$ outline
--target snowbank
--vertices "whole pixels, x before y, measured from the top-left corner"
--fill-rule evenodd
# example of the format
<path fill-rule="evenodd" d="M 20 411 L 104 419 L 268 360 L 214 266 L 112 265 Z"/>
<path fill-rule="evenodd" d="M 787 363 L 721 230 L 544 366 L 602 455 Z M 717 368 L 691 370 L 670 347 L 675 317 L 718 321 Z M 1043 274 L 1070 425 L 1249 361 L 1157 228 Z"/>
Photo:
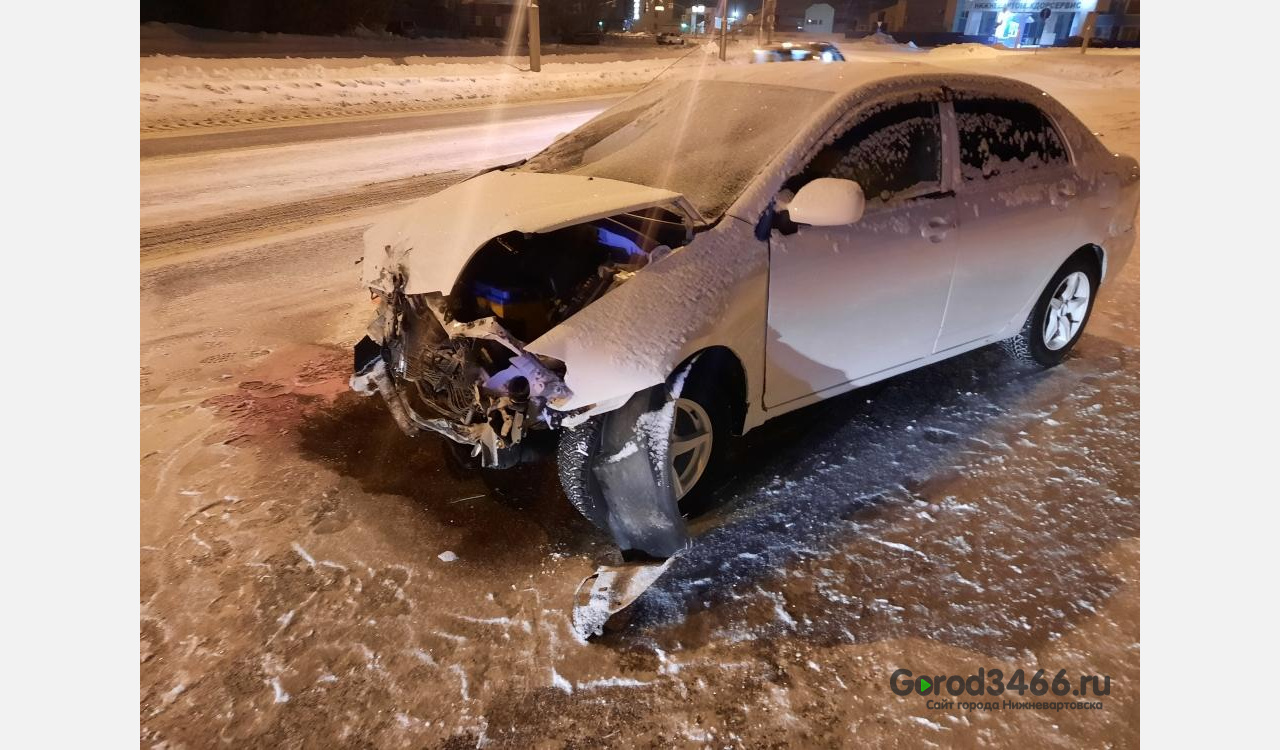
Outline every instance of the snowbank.
<path fill-rule="evenodd" d="M 868 42 L 876 44 L 882 44 L 895 45 L 899 43 L 890 34 L 879 31 L 876 32 L 862 39 L 863 42 Z"/>
<path fill-rule="evenodd" d="M 941 61 L 985 59 L 992 59 L 1000 57 L 1005 54 L 1006 50 L 975 43 L 963 43 L 946 45 L 927 51 L 930 61 Z"/>

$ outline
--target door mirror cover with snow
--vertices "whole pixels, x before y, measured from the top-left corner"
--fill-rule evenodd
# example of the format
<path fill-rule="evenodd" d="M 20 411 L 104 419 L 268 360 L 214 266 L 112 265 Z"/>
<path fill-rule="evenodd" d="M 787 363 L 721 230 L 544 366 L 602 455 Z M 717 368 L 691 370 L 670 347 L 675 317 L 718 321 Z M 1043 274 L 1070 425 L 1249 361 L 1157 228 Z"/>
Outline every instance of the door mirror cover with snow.
<path fill-rule="evenodd" d="M 791 222 L 816 226 L 842 226 L 854 224 L 862 217 L 865 207 L 865 197 L 859 184 L 852 180 L 833 178 L 817 178 L 803 186 L 787 206 Z"/>

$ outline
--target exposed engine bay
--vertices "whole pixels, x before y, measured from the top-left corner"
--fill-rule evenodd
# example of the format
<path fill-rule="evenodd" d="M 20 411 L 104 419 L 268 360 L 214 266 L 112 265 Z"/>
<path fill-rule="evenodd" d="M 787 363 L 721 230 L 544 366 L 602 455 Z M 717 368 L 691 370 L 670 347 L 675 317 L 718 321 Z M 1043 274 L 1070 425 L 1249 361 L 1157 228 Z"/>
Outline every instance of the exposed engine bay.
<path fill-rule="evenodd" d="M 440 293 L 404 294 L 404 275 L 395 277 L 394 291 L 372 291 L 378 312 L 356 349 L 352 388 L 365 395 L 381 394 L 402 430 L 409 436 L 427 430 L 469 446 L 485 467 L 505 468 L 525 460 L 519 443 L 532 433 L 556 429 L 569 413 L 555 409 L 573 395 L 565 383 L 565 364 L 524 350 L 524 346 L 690 240 L 692 233 L 690 218 L 668 207 L 651 207 L 540 233 L 510 232 L 490 239 L 472 256 L 447 296 Z"/>

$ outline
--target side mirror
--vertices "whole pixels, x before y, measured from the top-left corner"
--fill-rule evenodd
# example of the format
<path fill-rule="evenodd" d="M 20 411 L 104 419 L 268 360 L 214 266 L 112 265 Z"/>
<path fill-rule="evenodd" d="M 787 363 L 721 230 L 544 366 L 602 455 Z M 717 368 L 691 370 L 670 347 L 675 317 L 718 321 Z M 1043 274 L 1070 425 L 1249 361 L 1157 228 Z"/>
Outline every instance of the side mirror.
<path fill-rule="evenodd" d="M 852 180 L 833 178 L 816 178 L 801 188 L 785 208 L 792 222 L 814 226 L 840 226 L 854 224 L 862 217 L 865 207 L 865 197 L 859 184 Z"/>

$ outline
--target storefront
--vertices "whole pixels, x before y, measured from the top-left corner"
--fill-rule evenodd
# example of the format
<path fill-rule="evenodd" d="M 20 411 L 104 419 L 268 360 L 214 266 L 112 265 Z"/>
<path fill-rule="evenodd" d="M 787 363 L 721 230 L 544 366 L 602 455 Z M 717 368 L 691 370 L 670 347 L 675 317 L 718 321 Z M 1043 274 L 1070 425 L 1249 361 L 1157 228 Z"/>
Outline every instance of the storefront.
<path fill-rule="evenodd" d="M 1096 9 L 1097 0 L 956 0 L 955 16 L 951 31 L 968 35 L 994 37 L 995 41 L 1012 47 L 1041 46 L 1059 43 L 1068 37 L 1079 35 L 1086 15 Z M 1043 12 L 1049 10 L 1047 19 Z"/>

